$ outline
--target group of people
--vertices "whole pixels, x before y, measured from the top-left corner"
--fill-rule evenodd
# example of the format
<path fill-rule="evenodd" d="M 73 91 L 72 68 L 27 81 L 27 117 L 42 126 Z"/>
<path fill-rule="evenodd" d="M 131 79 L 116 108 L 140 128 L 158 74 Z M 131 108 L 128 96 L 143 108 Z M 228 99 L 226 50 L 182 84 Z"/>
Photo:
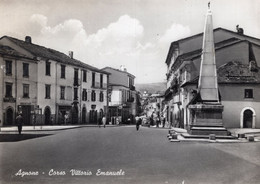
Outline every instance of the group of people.
<path fill-rule="evenodd" d="M 164 116 L 160 116 L 162 117 L 158 116 L 160 115 L 156 116 L 152 113 L 150 117 L 149 118 L 149 125 L 154 126 L 155 123 L 157 128 L 158 127 L 160 127 L 158 126 L 162 124 L 163 129 L 165 127 L 166 119 Z"/>
<path fill-rule="evenodd" d="M 21 114 L 19 114 L 16 119 L 16 126 L 17 124 L 19 134 L 21 134 L 23 125 L 23 118 Z M 140 127 L 141 124 L 142 126 L 142 118 L 137 116 L 136 117 L 132 119 L 135 121 L 136 126 L 136 130 L 138 131 Z M 106 122 L 107 120 L 105 116 L 101 117 L 100 116 L 98 123 L 99 128 L 103 125 L 104 129 L 106 126 Z M 165 118 L 161 118 L 162 122 L 162 125 L 164 128 L 165 124 Z M 158 120 L 156 122 L 157 127 L 159 127 L 160 121 L 160 120 L 161 119 L 157 118 Z M 153 125 L 153 123 L 154 119 L 150 117 L 150 124 Z"/>
<path fill-rule="evenodd" d="M 106 119 L 105 114 L 104 116 L 99 118 L 98 123 L 99 128 L 101 128 L 102 124 L 105 129 L 106 125 Z"/>

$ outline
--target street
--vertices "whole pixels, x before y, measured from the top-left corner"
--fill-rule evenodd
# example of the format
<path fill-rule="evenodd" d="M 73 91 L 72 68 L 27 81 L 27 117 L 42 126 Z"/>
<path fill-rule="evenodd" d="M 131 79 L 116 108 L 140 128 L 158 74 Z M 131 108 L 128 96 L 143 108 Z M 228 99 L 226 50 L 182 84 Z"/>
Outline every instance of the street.
<path fill-rule="evenodd" d="M 109 127 L 105 128 L 91 127 L 86 127 L 67 130 L 48 132 L 43 136 L 44 132 L 39 132 L 39 136 L 32 136 L 25 140 L 19 141 L 15 140 L 11 142 L 0 142 L 1 158 L 0 176 L 2 184 L 9 183 L 47 183 L 124 183 L 159 184 L 172 183 L 176 184 L 219 183 L 239 184 L 249 183 L 255 184 L 260 182 L 260 144 L 256 142 L 248 143 L 226 143 L 178 142 L 172 143 L 168 141 L 167 136 L 168 130 L 152 128 L 142 127 L 137 132 L 134 126 L 124 126 L 122 127 Z"/>

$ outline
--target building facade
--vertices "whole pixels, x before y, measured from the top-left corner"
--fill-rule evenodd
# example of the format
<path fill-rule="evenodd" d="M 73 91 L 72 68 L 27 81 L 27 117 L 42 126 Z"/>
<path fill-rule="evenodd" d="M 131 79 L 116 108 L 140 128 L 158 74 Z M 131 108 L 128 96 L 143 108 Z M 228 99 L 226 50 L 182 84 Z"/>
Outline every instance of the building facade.
<path fill-rule="evenodd" d="M 26 37 L 25 41 L 10 37 L 5 36 L 0 39 L 0 46 L 10 48 L 19 54 L 14 55 L 12 60 L 4 54 L 1 58 L 1 65 L 3 69 L 1 71 L 1 80 L 3 95 L 6 95 L 2 98 L 1 105 L 1 110 L 0 114 L 2 121 L 1 126 L 12 125 L 15 123 L 14 118 L 18 113 L 22 113 L 26 125 L 41 124 L 47 125 L 54 124 L 78 124 L 97 123 L 97 119 L 105 114 L 105 109 L 107 105 L 107 83 L 109 74 L 94 67 L 77 60 L 73 58 L 73 51 L 67 55 L 55 50 L 43 47 L 32 43 L 31 37 Z M 13 112 L 12 120 L 9 115 Z"/>
<path fill-rule="evenodd" d="M 116 69 L 109 67 L 107 67 L 102 69 L 102 70 L 107 72 L 111 74 L 109 78 L 109 110 L 109 116 L 112 122 L 114 123 L 115 119 L 115 117 L 119 117 L 121 123 L 122 122 L 127 122 L 127 119 L 131 117 L 136 116 L 137 112 L 137 93 L 135 89 L 134 82 L 135 76 L 127 72 L 125 68 L 121 67 L 121 69 Z"/>
<path fill-rule="evenodd" d="M 33 71 L 37 71 L 37 63 L 36 61 L 17 52 L 13 49 L 7 46 L 0 46 L 0 67 L 1 65 L 0 74 L 1 91 L 0 96 L 0 119 L 1 125 L 13 125 L 17 112 L 19 111 L 26 115 L 25 117 L 25 125 L 31 124 L 32 120 L 32 116 L 27 115 L 31 113 L 31 109 L 37 104 L 37 73 Z"/>
<path fill-rule="evenodd" d="M 259 94 L 260 88 L 260 40 L 256 38 L 245 35 L 243 32 L 235 32 L 221 28 L 216 28 L 214 32 L 215 51 L 217 72 L 220 99 L 224 109 L 222 116 L 224 127 L 229 128 L 260 128 L 260 115 L 256 113 L 260 111 L 260 98 Z M 203 33 L 172 42 L 166 60 L 167 68 L 167 89 L 165 93 L 166 110 L 167 121 L 171 123 L 174 126 L 190 128 L 188 127 L 193 124 L 194 119 L 188 107 L 191 104 L 196 100 L 198 88 L 198 77 L 200 72 L 202 45 Z"/>

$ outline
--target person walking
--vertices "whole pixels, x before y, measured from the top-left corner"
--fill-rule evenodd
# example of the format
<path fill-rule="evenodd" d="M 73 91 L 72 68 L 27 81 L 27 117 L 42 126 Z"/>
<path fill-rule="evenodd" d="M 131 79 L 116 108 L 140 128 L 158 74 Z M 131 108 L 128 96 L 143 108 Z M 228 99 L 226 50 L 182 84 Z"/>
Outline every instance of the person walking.
<path fill-rule="evenodd" d="M 17 127 L 18 125 L 18 131 L 20 135 L 22 131 L 23 122 L 23 118 L 21 114 L 19 114 L 16 119 Z"/>
<path fill-rule="evenodd" d="M 156 119 L 156 127 L 159 128 L 160 120 L 159 116 L 157 116 Z"/>
<path fill-rule="evenodd" d="M 142 122 L 142 119 L 141 118 L 137 116 L 136 119 L 136 130 L 138 131 Z"/>
<path fill-rule="evenodd" d="M 106 127 L 106 118 L 107 117 L 103 116 L 102 121 L 104 128 Z"/>
<path fill-rule="evenodd" d="M 165 126 L 166 119 L 163 115 L 162 117 L 162 123 L 163 129 Z"/>
<path fill-rule="evenodd" d="M 99 128 L 101 128 L 102 122 L 102 118 L 101 116 L 98 120 L 98 124 Z"/>

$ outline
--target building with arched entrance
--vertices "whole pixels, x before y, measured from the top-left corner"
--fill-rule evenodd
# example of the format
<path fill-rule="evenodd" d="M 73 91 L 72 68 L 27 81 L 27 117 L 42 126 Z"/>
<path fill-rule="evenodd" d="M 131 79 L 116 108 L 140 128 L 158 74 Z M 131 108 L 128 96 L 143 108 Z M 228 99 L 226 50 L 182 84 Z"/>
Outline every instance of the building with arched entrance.
<path fill-rule="evenodd" d="M 90 117 L 92 117 L 90 110 L 94 110 L 94 106 L 96 111 L 102 109 L 103 112 L 106 112 L 108 102 L 107 99 L 107 86 L 109 73 L 92 66 L 73 58 L 73 53 L 71 50 L 68 55 L 58 51 L 41 46 L 33 43 L 31 37 L 26 36 L 25 40 L 21 40 L 7 36 L 3 36 L 0 40 L 0 86 L 2 86 L 0 94 L 0 126 L 14 125 L 17 114 L 22 114 L 25 125 L 33 125 L 37 124 L 41 125 L 62 124 L 81 124 L 94 123 Z"/>
<path fill-rule="evenodd" d="M 251 107 L 246 107 L 241 110 L 240 123 L 240 128 L 256 128 L 256 114 L 255 110 Z"/>
<path fill-rule="evenodd" d="M 12 48 L 7 46 L 0 45 L 0 100 L 0 126 L 10 126 L 15 125 L 15 121 L 16 117 L 19 113 L 23 114 L 23 118 L 26 125 L 31 123 L 33 116 L 32 111 L 37 102 L 37 73 L 34 71 L 37 71 L 37 62 L 32 58 L 24 55 Z"/>
<path fill-rule="evenodd" d="M 260 128 L 260 114 L 257 114 L 260 110 L 260 39 L 246 35 L 240 32 L 236 32 L 222 28 L 217 28 L 213 31 L 215 46 L 215 56 L 216 60 L 217 76 L 219 95 L 221 103 L 224 107 L 222 115 L 223 124 L 225 128 Z M 183 116 L 181 116 L 184 126 L 188 129 L 194 122 L 193 116 L 188 106 L 194 102 L 198 89 L 198 82 L 200 71 L 203 33 L 198 34 L 172 42 L 166 60 L 167 68 L 167 89 L 165 92 L 165 102 L 168 116 L 167 117 L 167 121 L 173 124 L 178 121 L 178 116 L 173 115 L 183 112 Z"/>

